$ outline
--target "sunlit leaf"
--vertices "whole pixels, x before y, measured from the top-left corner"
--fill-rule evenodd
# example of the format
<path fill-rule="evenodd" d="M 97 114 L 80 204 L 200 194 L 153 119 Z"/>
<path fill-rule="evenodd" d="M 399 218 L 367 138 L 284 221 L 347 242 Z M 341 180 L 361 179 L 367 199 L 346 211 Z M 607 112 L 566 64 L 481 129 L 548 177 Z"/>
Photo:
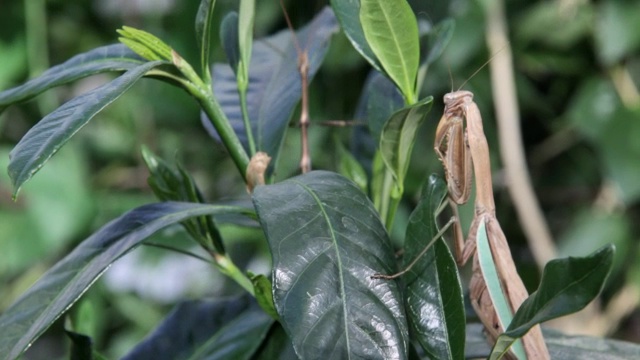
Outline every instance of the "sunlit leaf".
<path fill-rule="evenodd" d="M 403 0 L 396 1 L 376 0 L 360 0 L 360 19 L 366 40 L 381 64 L 385 72 L 396 84 L 403 94 L 407 103 L 412 105 L 416 100 L 416 80 L 419 63 L 419 40 L 417 20 L 409 4 Z"/>
<path fill-rule="evenodd" d="M 360 20 L 360 0 L 331 0 L 331 5 L 334 11 L 343 31 L 353 46 L 373 67 L 379 71 L 382 71 L 382 67 L 376 57 L 373 51 L 367 42 L 362 27 Z"/>

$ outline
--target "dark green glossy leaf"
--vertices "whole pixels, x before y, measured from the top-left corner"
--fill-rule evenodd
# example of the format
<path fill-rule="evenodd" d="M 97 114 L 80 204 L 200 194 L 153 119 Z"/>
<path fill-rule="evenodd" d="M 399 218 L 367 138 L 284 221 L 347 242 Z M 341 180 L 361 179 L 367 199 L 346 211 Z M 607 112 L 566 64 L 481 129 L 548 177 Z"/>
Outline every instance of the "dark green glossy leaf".
<path fill-rule="evenodd" d="M 200 60 L 203 74 L 206 74 L 210 74 L 209 66 L 211 38 L 211 29 L 213 17 L 213 11 L 216 1 L 214 0 L 201 0 L 196 17 L 195 25 L 196 39 L 200 49 Z M 205 75 L 205 79 L 210 77 Z"/>
<path fill-rule="evenodd" d="M 122 359 L 125 360 L 144 360 L 148 359 L 161 360 L 186 359 L 247 359 L 251 358 L 263 341 L 275 321 L 262 311 L 251 297 L 244 296 L 226 300 L 209 301 L 203 300 L 187 301 L 178 305 L 174 309 L 154 331 Z"/>
<path fill-rule="evenodd" d="M 167 226 L 179 223 L 191 217 L 225 213 L 249 213 L 243 208 L 224 206 L 166 202 L 142 206 L 127 213 L 109 223 L 85 240 L 62 260 L 49 270 L 26 292 L 0 316 L 0 359 L 15 359 L 85 292 L 112 263 L 144 241 L 148 237 L 157 231 Z"/>
<path fill-rule="evenodd" d="M 53 67 L 43 73 L 38 77 L 18 87 L 4 91 L 0 93 L 0 109 L 12 104 L 27 101 L 38 95 L 46 90 L 89 76 L 104 72 L 115 71 L 126 71 L 137 67 L 146 61 L 140 57 L 123 44 L 116 44 L 97 48 L 90 51 L 73 57 L 67 61 L 59 65 Z"/>
<path fill-rule="evenodd" d="M 250 72 L 250 79 L 247 95 L 248 112 L 257 151 L 267 152 L 272 158 L 271 164 L 275 164 L 291 114 L 301 97 L 301 81 L 297 66 L 297 54 L 290 30 L 286 29 L 272 36 L 254 42 Z M 216 64 L 213 68 L 213 91 L 235 132 L 247 151 L 249 150 L 240 104 L 237 81 L 232 69 L 228 65 Z M 318 70 L 325 56 L 331 36 L 338 31 L 338 24 L 330 8 L 324 8 L 311 23 L 295 33 L 298 39 L 306 39 L 302 45 L 309 55 L 309 82 Z M 219 136 L 204 114 L 202 120 L 204 126 L 214 138 L 219 139 Z"/>
<path fill-rule="evenodd" d="M 119 97 L 149 71 L 166 62 L 158 61 L 145 63 L 134 68 L 112 81 L 73 99 L 60 107 L 45 117 L 36 125 L 27 132 L 10 154 L 9 174 L 14 186 L 14 197 L 16 196 L 22 185 L 32 177 L 64 144 L 99 112 Z"/>
<path fill-rule="evenodd" d="M 273 259 L 273 287 L 274 299 L 282 324 L 292 340 L 298 356 L 307 359 L 322 359 L 355 357 L 371 359 L 406 359 L 408 342 L 407 327 L 402 307 L 401 295 L 395 282 L 369 278 L 376 273 L 392 273 L 396 271 L 395 260 L 386 232 L 369 199 L 351 182 L 338 174 L 322 171 L 314 171 L 276 184 L 257 187 L 253 194 L 253 200 L 270 247 Z"/>
<path fill-rule="evenodd" d="M 402 95 L 390 80 L 378 72 L 371 71 L 363 90 L 363 98 L 360 103 L 362 107 L 362 111 L 358 111 L 357 118 L 362 118 L 366 119 L 370 133 L 379 145 L 383 127 L 392 114 L 404 106 Z"/>
<path fill-rule="evenodd" d="M 221 43 L 226 55 L 228 63 L 236 76 L 237 76 L 238 67 L 240 60 L 240 54 L 238 34 L 238 13 L 234 11 L 230 11 L 223 19 L 220 28 L 220 37 Z"/>
<path fill-rule="evenodd" d="M 404 108 L 394 113 L 385 124 L 381 134 L 380 143 L 380 150 L 385 164 L 392 173 L 397 185 L 402 188 L 417 134 L 417 130 L 424 120 L 432 105 L 433 97 L 428 97 L 412 106 Z"/>
<path fill-rule="evenodd" d="M 601 291 L 610 272 L 612 266 L 615 247 L 610 245 L 602 248 L 587 257 L 571 257 L 553 260 L 548 263 L 544 269 L 540 286 L 521 306 L 515 314 L 511 323 L 504 334 L 500 336 L 493 350 L 492 357 L 507 351 L 513 340 L 522 337 L 535 325 L 556 318 L 579 311 L 592 301 Z"/>
<path fill-rule="evenodd" d="M 282 326 L 276 322 L 270 330 L 266 340 L 264 342 L 262 347 L 254 357 L 255 360 L 287 360 L 298 359 L 289 337 Z"/>
<path fill-rule="evenodd" d="M 405 97 L 406 103 L 412 104 L 417 101 L 416 90 L 416 80 L 419 63 L 419 38 L 417 20 L 409 4 L 404 0 L 395 1 L 377 0 L 360 0 L 360 20 L 365 37 L 369 45 L 381 64 L 386 74 L 393 80 Z"/>
<path fill-rule="evenodd" d="M 334 11 L 343 31 L 353 46 L 373 67 L 379 71 L 383 70 L 373 51 L 366 40 L 365 37 L 360 20 L 360 0 L 331 0 L 331 5 Z"/>
<path fill-rule="evenodd" d="M 455 261 L 445 242 L 440 237 L 419 260 L 404 278 L 406 284 L 405 293 L 405 304 L 411 330 L 412 338 L 419 342 L 430 359 L 463 359 L 465 339 L 465 313 L 461 286 Z M 438 233 L 436 222 L 437 211 L 446 196 L 446 185 L 443 180 L 435 175 L 431 175 L 419 203 L 410 216 L 405 239 L 404 267 L 415 259 Z"/>

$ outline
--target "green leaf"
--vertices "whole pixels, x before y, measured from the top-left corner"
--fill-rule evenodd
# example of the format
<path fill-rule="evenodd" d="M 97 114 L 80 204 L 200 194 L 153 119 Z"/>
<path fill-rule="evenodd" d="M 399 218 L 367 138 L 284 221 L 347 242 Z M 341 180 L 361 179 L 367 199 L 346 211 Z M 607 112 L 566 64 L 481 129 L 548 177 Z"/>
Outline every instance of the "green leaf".
<path fill-rule="evenodd" d="M 367 124 L 372 137 L 374 138 L 377 144 L 379 144 L 382 131 L 385 124 L 392 114 L 400 109 L 404 106 L 402 95 L 390 80 L 376 71 L 371 71 L 363 90 L 363 97 L 360 101 L 359 108 L 355 118 L 363 118 L 367 120 Z"/>
<path fill-rule="evenodd" d="M 122 360 L 165 359 L 250 359 L 260 345 L 275 322 L 261 310 L 250 296 L 243 296 L 224 300 L 209 301 L 203 300 L 187 301 L 177 305 L 173 310 L 153 332 L 130 352 L 124 356 Z"/>
<path fill-rule="evenodd" d="M 368 177 L 363 167 L 358 161 L 344 146 L 338 139 L 334 139 L 336 146 L 339 159 L 338 163 L 339 173 L 354 182 L 364 193 L 368 193 Z"/>
<path fill-rule="evenodd" d="M 433 97 L 429 97 L 409 107 L 404 108 L 396 112 L 387 120 L 382 131 L 380 141 L 380 150 L 385 164 L 392 173 L 398 187 L 403 189 L 404 180 L 410 160 L 417 133 L 417 130 L 424 120 L 432 105 Z"/>
<path fill-rule="evenodd" d="M 406 284 L 405 293 L 405 307 L 413 339 L 418 341 L 430 359 L 463 359 L 465 339 L 465 313 L 461 286 L 455 261 L 448 247 L 442 238 L 438 238 L 404 278 Z M 437 211 L 446 197 L 446 185 L 440 177 L 431 175 L 419 203 L 410 216 L 405 238 L 404 267 L 408 266 L 438 234 L 436 222 Z"/>
<path fill-rule="evenodd" d="M 153 61 L 162 60 L 169 61 L 173 61 L 172 50 L 170 46 L 169 46 L 156 36 L 145 31 L 126 26 L 123 26 L 123 28 L 116 31 L 122 36 L 119 40 L 139 55 L 148 60 Z"/>
<path fill-rule="evenodd" d="M 273 256 L 273 291 L 275 304 L 285 329 L 292 340 L 298 356 L 307 359 L 319 359 L 356 357 L 371 359 L 406 359 L 408 343 L 407 327 L 400 293 L 396 282 L 370 279 L 376 273 L 393 273 L 396 269 L 393 253 L 385 230 L 369 199 L 352 182 L 337 174 L 324 171 L 313 171 L 277 184 L 257 187 L 253 194 L 253 200 Z"/>
<path fill-rule="evenodd" d="M 252 282 L 256 299 L 261 308 L 269 315 L 273 318 L 277 320 L 279 317 L 274 304 L 272 292 L 271 291 L 272 287 L 271 283 L 268 278 L 261 274 L 257 274 L 247 273 Z"/>
<path fill-rule="evenodd" d="M 625 1 L 616 1 L 608 0 L 598 4 L 596 13 L 595 30 L 593 34 L 595 38 L 595 44 L 598 51 L 596 53 L 605 65 L 610 66 L 620 61 L 640 48 L 640 24 L 637 20 L 640 15 L 640 10 L 636 3 Z"/>
<path fill-rule="evenodd" d="M 250 214 L 246 209 L 230 206 L 203 205 L 199 204 L 166 202 L 142 206 L 127 213 L 106 225 L 83 242 L 53 267 L 0 316 L 0 360 L 14 360 L 25 350 L 91 286 L 113 262 L 139 245 L 148 237 L 164 227 L 181 222 L 192 217 L 228 213 L 237 213 Z"/>
<path fill-rule="evenodd" d="M 301 96 L 301 85 L 300 76 L 297 66 L 297 54 L 291 32 L 287 29 L 266 38 L 254 42 L 249 82 L 247 104 L 252 133 L 255 137 L 256 150 L 265 152 L 272 157 L 271 163 L 275 165 L 293 111 Z M 236 76 L 228 64 L 216 64 L 213 68 L 213 91 L 237 136 L 248 152 L 249 147 L 242 114 Z M 331 9 L 327 7 L 314 18 L 311 23 L 295 32 L 298 39 L 309 39 L 304 45 L 309 57 L 309 84 L 320 67 L 328 48 L 331 36 L 339 30 L 337 22 Z M 201 118 L 203 125 L 212 137 L 219 141 L 220 137 L 204 113 Z"/>
<path fill-rule="evenodd" d="M 552 260 L 545 266 L 539 288 L 518 309 L 505 333 L 500 336 L 492 352 L 492 359 L 507 351 L 513 341 L 523 336 L 534 326 L 543 322 L 576 312 L 582 309 L 592 301 L 601 291 L 612 268 L 615 247 L 609 244 L 586 257 L 571 257 Z"/>
<path fill-rule="evenodd" d="M 378 71 L 382 71 L 382 67 L 366 39 L 360 19 L 360 0 L 331 0 L 331 5 L 339 22 L 343 31 L 355 49 Z"/>
<path fill-rule="evenodd" d="M 240 58 L 238 77 L 239 87 L 245 89 L 249 81 L 249 67 L 251 59 L 253 36 L 253 31 L 255 12 L 255 0 L 240 0 L 240 5 L 238 25 L 238 34 Z"/>
<path fill-rule="evenodd" d="M 39 123 L 29 130 L 12 151 L 10 155 L 9 174 L 14 186 L 14 198 L 16 197 L 22 185 L 32 177 L 64 144 L 99 112 L 119 97 L 151 69 L 167 62 L 156 61 L 143 64 L 128 71 L 116 79 L 69 101 L 42 119 Z"/>
<path fill-rule="evenodd" d="M 68 336 L 71 341 L 70 360 L 93 360 L 93 343 L 92 339 L 88 336 L 82 334 L 67 330 L 65 330 L 66 335 Z"/>
<path fill-rule="evenodd" d="M 238 71 L 238 67 L 240 60 L 240 54 L 238 34 L 238 13 L 234 11 L 230 11 L 223 19 L 220 28 L 220 37 L 221 43 L 226 55 L 228 63 L 236 76 L 237 78 Z"/>
<path fill-rule="evenodd" d="M 208 84 L 211 79 L 209 67 L 210 57 L 211 33 L 211 29 L 213 17 L 213 11 L 216 1 L 214 0 L 202 0 L 199 7 L 196 17 L 195 28 L 197 40 L 200 51 L 200 58 L 202 73 Z"/>
<path fill-rule="evenodd" d="M 420 46 L 421 53 L 420 56 L 420 64 L 430 65 L 439 57 L 441 56 L 453 35 L 455 27 L 455 21 L 452 19 L 445 19 L 436 25 L 427 35 L 423 37 L 426 43 L 425 46 Z M 422 37 L 421 42 L 422 44 Z"/>
<path fill-rule="evenodd" d="M 47 90 L 82 78 L 100 73 L 112 71 L 124 71 L 133 69 L 146 62 L 124 45 L 120 44 L 106 46 L 97 48 L 85 53 L 77 55 L 62 64 L 53 67 L 43 73 L 38 77 L 20 86 L 4 91 L 0 93 L 0 109 L 12 104 L 27 101 Z"/>
<path fill-rule="evenodd" d="M 500 324 L 503 329 L 507 328 L 511 324 L 513 316 L 512 310 L 509 302 L 502 287 L 502 281 L 498 274 L 496 269 L 487 234 L 485 221 L 483 219 L 478 227 L 476 235 L 477 249 L 477 255 L 484 280 Z M 518 341 L 513 347 L 513 351 L 518 359 L 526 359 L 526 355 L 521 341 Z"/>
<path fill-rule="evenodd" d="M 361 0 L 360 19 L 366 40 L 382 65 L 385 72 L 396 84 L 404 95 L 406 103 L 413 104 L 416 100 L 416 80 L 419 62 L 419 39 L 417 21 L 411 8 L 405 0 L 394 1 L 382 0 Z"/>
<path fill-rule="evenodd" d="M 283 328 L 280 323 L 275 323 L 272 327 L 266 339 L 261 348 L 254 358 L 256 360 L 289 360 L 298 358 L 293 347 L 290 339 Z"/>

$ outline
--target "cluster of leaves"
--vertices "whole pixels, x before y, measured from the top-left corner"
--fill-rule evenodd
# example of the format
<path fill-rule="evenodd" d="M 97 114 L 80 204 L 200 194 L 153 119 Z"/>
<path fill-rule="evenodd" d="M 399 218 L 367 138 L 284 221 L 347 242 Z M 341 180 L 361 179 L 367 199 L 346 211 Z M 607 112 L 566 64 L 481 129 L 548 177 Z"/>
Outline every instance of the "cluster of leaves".
<path fill-rule="evenodd" d="M 156 331 L 127 355 L 129 359 L 163 356 L 167 358 L 290 358 L 294 353 L 301 358 L 326 358 L 356 356 L 367 358 L 406 358 L 419 352 L 427 357 L 459 359 L 465 357 L 465 320 L 462 292 L 453 256 L 440 238 L 400 282 L 370 279 L 374 273 L 395 273 L 398 268 L 387 230 L 394 226 L 397 209 L 405 192 L 405 184 L 417 131 L 431 108 L 432 98 L 418 96 L 422 77 L 452 36 L 454 23 L 446 21 L 423 33 L 408 2 L 364 0 L 357 2 L 335 0 L 294 36 L 310 39 L 305 49 L 309 56 L 309 78 L 320 68 L 331 37 L 341 27 L 348 39 L 375 70 L 367 81 L 357 118 L 366 120 L 370 131 L 354 131 L 354 142 L 374 144 L 371 156 L 357 159 L 343 151 L 342 175 L 321 170 L 255 189 L 252 207 L 207 204 L 191 176 L 179 166 L 176 170 L 148 151 L 144 152 L 151 188 L 162 202 L 139 207 L 110 222 L 69 253 L 0 316 L 0 351 L 7 360 L 16 358 L 74 303 L 112 263 L 144 242 L 153 233 L 172 224 L 182 224 L 190 236 L 207 251 L 213 264 L 245 289 L 248 295 L 231 301 L 198 301 L 181 304 Z M 185 90 L 201 107 L 204 126 L 228 151 L 242 178 L 252 155 L 259 151 L 267 152 L 277 164 L 290 116 L 300 96 L 296 44 L 287 30 L 257 41 L 252 40 L 254 1 L 241 1 L 240 12 L 226 15 L 219 31 L 229 64 L 217 64 L 210 70 L 210 38 L 215 0 L 202 0 L 196 21 L 201 61 L 198 72 L 170 46 L 147 32 L 127 27 L 119 31 L 122 44 L 102 47 L 75 57 L 19 87 L 0 93 L 0 108 L 31 99 L 47 89 L 101 72 L 124 72 L 114 80 L 77 97 L 50 113 L 28 132 L 10 154 L 9 173 L 14 185 L 14 195 L 55 153 L 91 119 L 143 77 L 154 77 Z M 556 260 L 547 265 L 541 286 L 518 311 L 491 354 L 498 357 L 533 325 L 581 309 L 599 293 L 612 262 L 613 248 L 606 247 L 587 257 Z M 219 215 L 238 214 L 259 222 L 273 257 L 272 285 L 265 276 L 243 273 L 231 260 L 217 226 Z M 445 184 L 436 177 L 430 177 L 406 227 L 404 262 L 411 261 L 438 232 L 436 217 L 446 195 Z M 71 333 L 78 354 L 91 353 L 90 344 L 82 335 Z"/>

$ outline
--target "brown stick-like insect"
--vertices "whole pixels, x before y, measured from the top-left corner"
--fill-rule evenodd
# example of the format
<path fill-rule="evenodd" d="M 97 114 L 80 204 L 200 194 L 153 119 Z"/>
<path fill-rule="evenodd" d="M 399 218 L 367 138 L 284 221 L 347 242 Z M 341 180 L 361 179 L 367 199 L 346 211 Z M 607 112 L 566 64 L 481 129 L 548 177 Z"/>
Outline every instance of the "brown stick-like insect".
<path fill-rule="evenodd" d="M 474 216 L 466 242 L 462 239 L 462 232 L 454 226 L 456 260 L 462 266 L 474 255 L 472 279 L 469 286 L 472 305 L 493 341 L 504 331 L 501 325 L 481 270 L 476 252 L 476 231 L 484 221 L 491 251 L 503 291 L 514 313 L 528 296 L 525 286 L 517 273 L 506 238 L 495 215 L 495 206 L 492 185 L 489 149 L 484 133 L 480 111 L 473 100 L 473 94 L 468 91 L 457 91 L 444 95 L 445 110 L 437 129 L 435 145 L 436 151 L 444 165 L 450 197 L 453 202 L 461 204 L 468 200 L 471 181 L 471 162 L 476 180 L 476 195 Z M 536 325 L 522 339 L 526 354 L 529 359 L 549 359 L 549 354 L 540 327 Z M 462 130 L 464 119 L 467 123 L 466 131 Z M 444 150 L 442 145 L 446 141 L 447 146 Z"/>

